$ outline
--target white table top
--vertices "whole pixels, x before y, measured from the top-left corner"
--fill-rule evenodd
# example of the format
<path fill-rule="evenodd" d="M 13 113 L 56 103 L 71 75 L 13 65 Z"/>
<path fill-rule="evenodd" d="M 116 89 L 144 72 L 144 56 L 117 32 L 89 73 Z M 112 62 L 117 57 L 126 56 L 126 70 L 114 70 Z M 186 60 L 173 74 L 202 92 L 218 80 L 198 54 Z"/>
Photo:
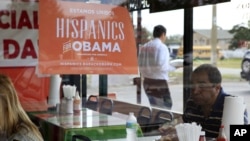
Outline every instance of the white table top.
<path fill-rule="evenodd" d="M 160 138 L 160 136 L 148 136 L 144 137 L 138 137 L 138 140 L 136 141 L 155 141 L 155 140 Z M 123 139 L 114 139 L 104 140 L 107 141 L 127 141 L 126 138 L 121 138 Z M 95 141 L 102 141 L 100 140 L 92 140 Z"/>

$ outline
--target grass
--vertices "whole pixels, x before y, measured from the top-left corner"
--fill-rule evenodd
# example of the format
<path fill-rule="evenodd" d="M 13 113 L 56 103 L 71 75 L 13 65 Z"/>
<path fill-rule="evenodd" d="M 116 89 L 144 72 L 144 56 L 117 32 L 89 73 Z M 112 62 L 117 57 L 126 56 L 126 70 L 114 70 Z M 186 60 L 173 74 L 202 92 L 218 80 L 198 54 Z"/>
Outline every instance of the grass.
<path fill-rule="evenodd" d="M 217 67 L 222 68 L 237 68 L 237 69 L 241 68 L 241 64 L 242 58 L 234 58 L 230 59 L 219 60 L 215 63 L 217 63 Z M 211 63 L 211 61 L 209 60 L 194 60 L 193 64 L 194 66 L 198 66 L 205 63 Z"/>
<path fill-rule="evenodd" d="M 217 63 L 217 67 L 220 68 L 228 68 L 239 69 L 241 68 L 241 64 L 242 58 L 232 58 L 234 59 L 230 59 L 218 60 Z M 223 80 L 228 81 L 239 81 L 241 79 L 239 75 L 241 74 L 234 75 L 228 74 L 222 74 Z M 209 60 L 194 60 L 193 62 L 193 66 L 195 67 L 205 63 L 211 63 L 211 61 Z M 170 75 L 170 77 L 174 77 L 179 80 L 182 80 L 183 74 L 182 72 L 171 72 Z"/>

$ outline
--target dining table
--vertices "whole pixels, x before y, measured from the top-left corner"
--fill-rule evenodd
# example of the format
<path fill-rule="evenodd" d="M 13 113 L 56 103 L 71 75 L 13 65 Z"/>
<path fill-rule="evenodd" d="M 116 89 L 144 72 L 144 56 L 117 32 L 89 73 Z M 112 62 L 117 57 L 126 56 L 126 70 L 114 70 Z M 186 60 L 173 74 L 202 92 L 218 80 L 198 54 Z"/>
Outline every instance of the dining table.
<path fill-rule="evenodd" d="M 121 139 L 126 137 L 126 119 L 115 116 L 104 114 L 94 110 L 86 108 L 82 108 L 80 112 L 76 113 L 66 114 L 62 114 L 55 111 L 49 111 L 29 112 L 28 114 L 31 119 L 39 124 L 44 140 L 49 141 L 71 141 L 73 135 L 83 135 L 87 136 L 92 140 L 96 140 Z M 137 136 L 142 138 L 143 134 L 138 124 Z"/>
<path fill-rule="evenodd" d="M 137 137 L 136 141 L 160 141 L 160 136 L 158 135 L 159 136 L 153 135 L 155 136 L 147 136 Z M 94 141 L 129 141 L 125 138 L 127 137 L 123 138 L 112 139 L 100 140 L 91 140 Z"/>

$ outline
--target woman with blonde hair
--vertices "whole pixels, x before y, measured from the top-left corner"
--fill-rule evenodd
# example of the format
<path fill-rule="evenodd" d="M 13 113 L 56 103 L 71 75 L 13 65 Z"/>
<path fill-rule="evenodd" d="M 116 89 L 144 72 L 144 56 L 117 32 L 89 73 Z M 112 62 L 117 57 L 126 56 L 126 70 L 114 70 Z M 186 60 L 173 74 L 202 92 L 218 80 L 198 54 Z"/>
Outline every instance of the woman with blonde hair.
<path fill-rule="evenodd" d="M 1 74 L 0 75 L 0 120 L 0 140 L 15 141 L 43 141 L 43 139 L 40 132 L 39 131 L 38 127 L 31 121 L 27 114 L 22 107 L 20 103 L 14 86 L 11 80 L 8 76 Z"/>

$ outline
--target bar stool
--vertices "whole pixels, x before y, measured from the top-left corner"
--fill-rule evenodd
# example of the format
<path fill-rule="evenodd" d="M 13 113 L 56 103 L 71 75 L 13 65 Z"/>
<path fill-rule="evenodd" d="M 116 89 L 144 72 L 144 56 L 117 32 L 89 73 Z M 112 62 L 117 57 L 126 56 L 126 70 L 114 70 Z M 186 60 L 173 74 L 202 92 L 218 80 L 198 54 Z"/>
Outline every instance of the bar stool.
<path fill-rule="evenodd" d="M 172 112 L 166 111 L 161 111 L 157 112 L 157 113 L 155 117 L 154 122 L 154 123 L 163 124 L 168 122 L 172 122 L 172 121 L 174 117 Z"/>
<path fill-rule="evenodd" d="M 72 137 L 72 141 L 80 141 L 78 140 L 83 141 L 90 141 L 92 140 L 88 137 L 83 135 L 73 135 Z"/>
<path fill-rule="evenodd" d="M 109 99 L 102 99 L 99 109 L 99 112 L 102 113 L 110 115 L 112 115 L 113 109 L 113 100 Z"/>
<path fill-rule="evenodd" d="M 89 99 L 86 101 L 85 107 L 93 110 L 97 111 L 98 107 L 99 100 L 97 95 L 91 95 L 87 98 Z"/>
<path fill-rule="evenodd" d="M 147 128 L 147 133 L 149 133 L 145 135 L 147 136 L 147 135 L 151 136 L 149 135 L 159 134 L 159 129 L 163 124 L 167 123 L 172 122 L 173 118 L 174 120 L 172 112 L 166 111 L 158 111 L 155 116 L 155 118 L 151 122 Z"/>
<path fill-rule="evenodd" d="M 148 124 L 149 126 L 152 116 L 152 112 L 150 108 L 148 107 L 144 107 L 140 108 L 140 109 L 138 113 L 137 120 L 137 121 L 141 128 L 144 133 L 149 131 Z"/>

